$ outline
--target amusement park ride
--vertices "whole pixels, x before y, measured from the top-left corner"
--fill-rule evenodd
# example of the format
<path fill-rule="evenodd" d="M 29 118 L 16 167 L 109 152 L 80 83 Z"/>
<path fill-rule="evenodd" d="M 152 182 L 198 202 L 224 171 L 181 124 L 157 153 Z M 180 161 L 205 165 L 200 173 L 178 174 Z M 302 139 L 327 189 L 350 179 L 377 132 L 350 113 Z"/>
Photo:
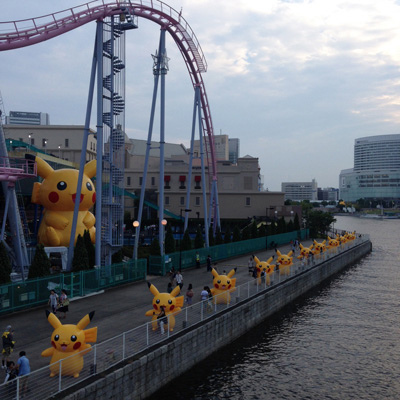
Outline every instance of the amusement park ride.
<path fill-rule="evenodd" d="M 125 135 L 125 50 L 126 32 L 138 28 L 138 18 L 145 18 L 161 26 L 160 39 L 153 66 L 154 85 L 144 170 L 137 218 L 140 226 L 143 209 L 146 181 L 158 87 L 161 77 L 160 104 L 160 176 L 158 201 L 161 254 L 164 254 L 162 221 L 164 217 L 164 154 L 165 80 L 168 69 L 164 34 L 169 33 L 180 50 L 190 76 L 194 90 L 194 102 L 188 176 L 190 181 L 192 172 L 193 146 L 197 124 L 201 152 L 200 156 L 202 179 L 205 183 L 205 171 L 209 173 L 209 200 L 207 204 L 206 187 L 203 188 L 204 219 L 206 242 L 208 247 L 208 228 L 212 225 L 214 229 L 220 225 L 217 184 L 217 167 L 214 145 L 213 127 L 210 110 L 202 75 L 207 69 L 205 58 L 197 38 L 187 22 L 180 13 L 161 1 L 115 1 L 99 0 L 45 16 L 24 20 L 0 23 L 0 52 L 37 44 L 63 34 L 93 21 L 97 23 L 84 131 L 76 194 L 77 199 L 81 198 L 81 193 L 89 128 L 94 94 L 96 93 L 97 163 L 96 182 L 97 200 L 95 206 L 96 225 L 95 242 L 100 245 L 96 245 L 96 265 L 111 265 L 111 256 L 123 246 Z M 0 240 L 4 239 L 5 222 L 7 218 L 13 237 L 14 264 L 22 270 L 28 266 L 23 230 L 16 197 L 14 182 L 19 179 L 36 176 L 36 164 L 29 160 L 21 160 L 18 165 L 8 157 L 3 130 L 0 123 L 0 178 L 6 198 L 6 203 Z M 68 252 L 68 269 L 71 265 L 79 207 L 79 202 L 75 202 Z M 190 198 L 190 185 L 188 185 L 185 207 L 185 228 L 187 227 Z M 136 234 L 135 245 L 137 250 L 139 235 Z"/>

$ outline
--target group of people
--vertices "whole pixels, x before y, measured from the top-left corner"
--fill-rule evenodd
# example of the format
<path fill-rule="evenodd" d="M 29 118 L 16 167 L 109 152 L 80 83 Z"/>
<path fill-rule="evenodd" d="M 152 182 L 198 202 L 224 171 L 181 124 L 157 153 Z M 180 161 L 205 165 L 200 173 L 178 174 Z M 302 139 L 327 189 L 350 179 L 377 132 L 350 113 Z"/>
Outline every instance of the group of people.
<path fill-rule="evenodd" d="M 30 365 L 29 360 L 26 356 L 26 351 L 19 351 L 19 357 L 16 363 L 11 360 L 11 355 L 13 351 L 15 343 L 14 336 L 14 331 L 10 325 L 8 325 L 2 335 L 2 363 L 1 367 L 5 372 L 5 378 L 4 383 L 10 382 L 18 377 L 22 377 L 20 383 L 20 394 L 23 395 L 27 392 L 27 382 L 28 376 L 30 372 Z"/>
<path fill-rule="evenodd" d="M 67 292 L 64 288 L 63 290 L 62 288 L 61 293 L 59 297 L 55 290 L 51 290 L 48 302 L 48 304 L 51 308 L 53 313 L 57 316 L 57 312 L 64 314 L 57 317 L 60 319 L 65 319 L 67 314 L 66 314 L 69 310 L 69 301 Z"/>

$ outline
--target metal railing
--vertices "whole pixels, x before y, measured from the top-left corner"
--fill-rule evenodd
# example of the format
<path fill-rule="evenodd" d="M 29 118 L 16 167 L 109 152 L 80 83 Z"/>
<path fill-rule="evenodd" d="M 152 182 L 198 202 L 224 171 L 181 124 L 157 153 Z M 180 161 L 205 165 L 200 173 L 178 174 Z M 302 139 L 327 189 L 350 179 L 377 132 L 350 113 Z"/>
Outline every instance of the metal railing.
<path fill-rule="evenodd" d="M 93 375 L 101 373 L 121 362 L 149 348 L 198 323 L 202 322 L 231 307 L 256 295 L 262 291 L 266 291 L 294 276 L 308 270 L 321 263 L 369 239 L 368 235 L 360 235 L 356 239 L 326 251 L 306 260 L 299 260 L 295 257 L 288 276 L 283 274 L 278 269 L 269 275 L 269 279 L 262 280 L 262 278 L 252 279 L 245 283 L 236 287 L 230 292 L 231 296 L 230 303 L 226 304 L 219 304 L 215 295 L 212 301 L 208 300 L 201 301 L 189 306 L 184 307 L 181 311 L 173 315 L 175 319 L 175 326 L 173 331 L 170 330 L 170 316 L 165 327 L 165 333 L 162 334 L 156 320 L 147 323 L 120 334 L 103 342 L 94 345 L 84 357 L 84 366 L 78 378 L 62 375 L 63 363 L 69 359 L 59 360 L 58 375 L 51 378 L 49 376 L 49 365 L 37 370 L 25 377 L 19 377 L 7 383 L 0 385 L 0 398 L 5 400 L 14 398 L 18 400 L 22 397 L 27 400 L 46 399 L 84 380 Z M 81 353 L 70 357 L 82 357 Z M 26 383 L 27 391 L 23 391 Z"/>

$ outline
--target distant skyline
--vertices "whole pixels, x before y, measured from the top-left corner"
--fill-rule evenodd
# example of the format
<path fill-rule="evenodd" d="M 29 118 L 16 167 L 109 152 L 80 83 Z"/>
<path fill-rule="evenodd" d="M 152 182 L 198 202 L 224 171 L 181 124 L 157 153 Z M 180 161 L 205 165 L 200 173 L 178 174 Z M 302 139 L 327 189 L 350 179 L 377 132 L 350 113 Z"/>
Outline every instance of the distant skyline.
<path fill-rule="evenodd" d="M 182 14 L 195 33 L 207 60 L 208 70 L 203 75 L 212 116 L 215 135 L 224 134 L 240 139 L 240 155 L 258 157 L 266 189 L 281 191 L 281 182 L 316 180 L 319 187 L 338 187 L 340 170 L 353 167 L 354 140 L 360 137 L 400 133 L 398 122 L 400 111 L 400 55 L 398 48 L 400 41 L 400 1 L 390 0 L 330 0 L 247 1 L 172 0 L 164 2 Z M 0 87 L 6 111 L 49 112 L 51 124 L 84 124 L 95 31 L 95 22 L 40 44 L 0 53 Z M 160 27 L 156 24 L 139 18 L 139 29 L 127 32 L 126 107 L 126 133 L 132 138 L 147 139 L 153 85 L 152 56 L 158 46 Z M 185 144 L 189 148 L 193 103 L 193 89 L 184 61 L 172 38 L 167 36 L 169 70 L 166 80 L 166 141 Z M 1 22 L 40 16 L 82 4 L 79 0 L 39 1 L 21 0 L 16 2 L 7 1 L 2 4 Z M 156 122 L 152 140 L 158 140 L 158 126 Z M 94 110 L 91 127 L 95 128 L 95 108 Z"/>

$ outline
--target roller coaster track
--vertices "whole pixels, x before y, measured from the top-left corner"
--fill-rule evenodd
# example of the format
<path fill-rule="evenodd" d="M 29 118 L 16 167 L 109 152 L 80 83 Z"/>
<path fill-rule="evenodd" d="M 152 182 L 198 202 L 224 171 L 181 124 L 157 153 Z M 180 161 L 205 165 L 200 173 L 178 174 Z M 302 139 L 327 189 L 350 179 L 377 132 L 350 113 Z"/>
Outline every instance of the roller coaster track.
<path fill-rule="evenodd" d="M 208 136 L 209 146 L 206 146 L 210 180 L 217 182 L 217 170 L 212 119 L 204 83 L 201 74 L 207 70 L 207 66 L 205 58 L 199 43 L 193 31 L 181 14 L 163 2 L 154 0 L 126 1 L 117 0 L 108 2 L 104 0 L 96 0 L 69 9 L 39 17 L 9 22 L 0 22 L 0 51 L 11 50 L 28 46 L 48 40 L 80 27 L 92 21 L 100 20 L 113 15 L 119 15 L 127 8 L 132 15 L 150 20 L 158 24 L 170 34 L 179 48 L 187 67 L 194 88 L 199 87 L 201 99 L 203 133 Z"/>

